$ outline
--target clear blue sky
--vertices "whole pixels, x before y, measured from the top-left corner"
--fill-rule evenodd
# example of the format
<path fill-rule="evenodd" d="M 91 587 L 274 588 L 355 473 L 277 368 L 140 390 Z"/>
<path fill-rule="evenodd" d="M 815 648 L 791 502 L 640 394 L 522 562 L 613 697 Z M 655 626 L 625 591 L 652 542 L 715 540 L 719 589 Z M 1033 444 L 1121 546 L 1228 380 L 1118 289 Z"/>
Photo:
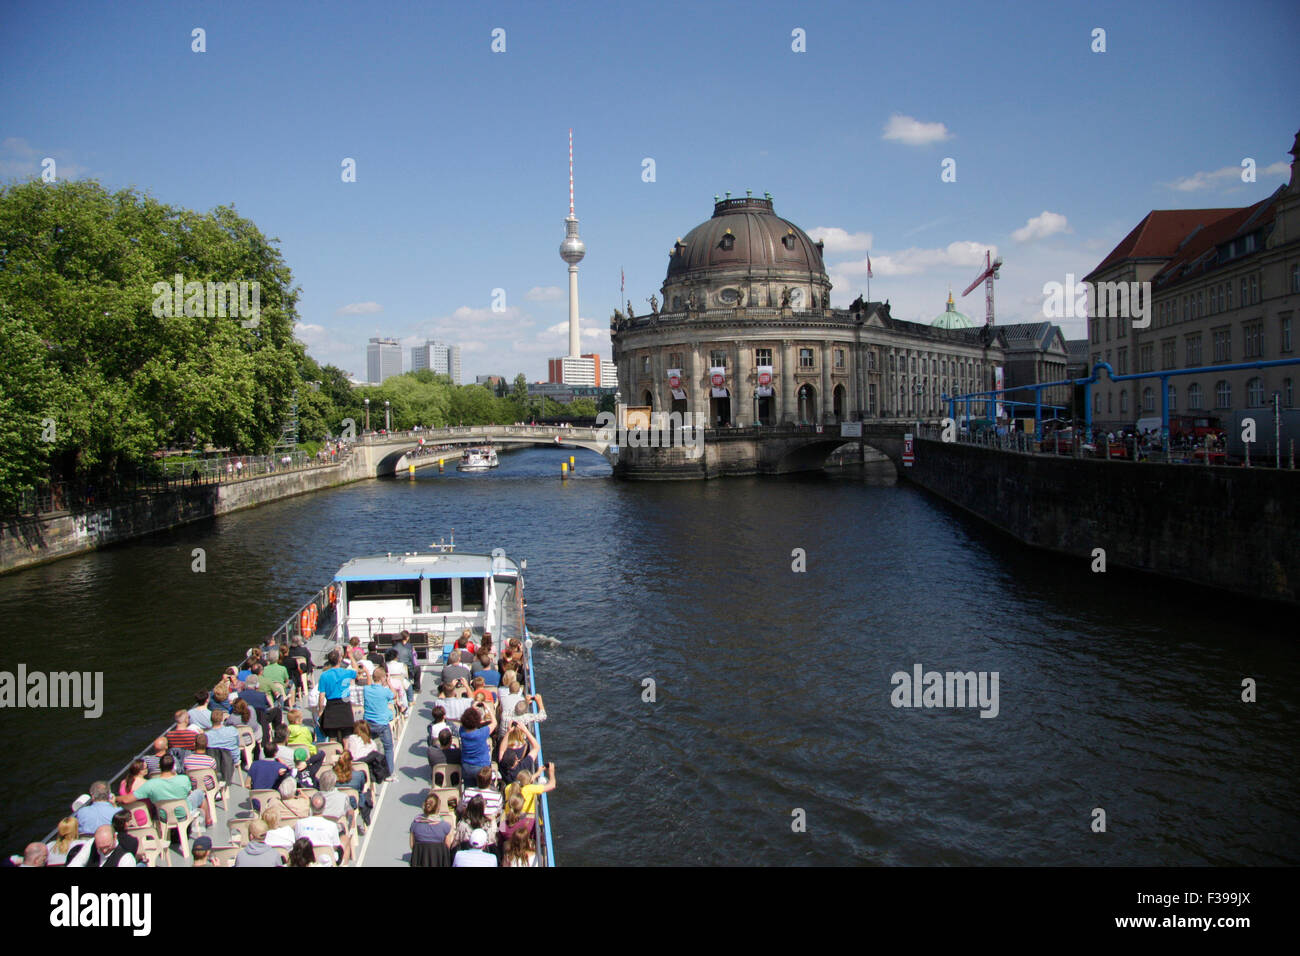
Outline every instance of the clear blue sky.
<path fill-rule="evenodd" d="M 1300 7 L 1291 2 L 1194 3 L 872 3 L 425 4 L 421 3 L 7 3 L 0 15 L 0 179 L 28 178 L 49 155 L 63 178 L 95 177 L 111 188 L 136 186 L 169 203 L 202 210 L 229 203 L 278 240 L 302 292 L 300 336 L 318 360 L 363 373 L 364 343 L 372 334 L 460 343 L 465 378 L 490 373 L 543 378 L 546 357 L 566 352 L 565 268 L 557 253 L 567 209 L 567 132 L 575 130 L 577 211 L 588 253 L 579 273 L 585 346 L 609 355 L 608 316 L 617 302 L 620 266 L 638 312 L 661 284 L 672 241 L 709 216 L 715 192 L 772 191 L 778 213 L 825 238 L 836 306 L 865 289 L 864 256 L 871 251 L 873 299 L 889 298 L 898 317 L 928 320 L 942 310 L 949 283 L 960 297 L 988 246 L 1007 260 L 998 287 L 998 321 L 1039 319 L 1043 283 L 1085 274 L 1152 208 L 1240 206 L 1262 199 L 1281 183 L 1300 112 L 1294 76 Z M 1258 163 L 1258 183 L 1243 184 L 1234 169 L 1248 156 Z M 978 320 L 984 297 L 974 292 L 958 306 Z M 345 156 L 357 161 L 357 183 L 340 181 Z M 207 53 L 191 52 L 193 28 L 205 29 Z M 506 289 L 507 312 L 490 311 L 494 288 Z M 940 182 L 941 162 L 955 159 L 957 182 Z M 491 31 L 505 29 L 506 52 L 493 54 Z M 1106 30 L 1106 53 L 1090 51 L 1096 27 Z M 792 51 L 794 29 L 806 31 L 806 53 Z M 655 160 L 656 182 L 641 181 L 646 157 Z"/>

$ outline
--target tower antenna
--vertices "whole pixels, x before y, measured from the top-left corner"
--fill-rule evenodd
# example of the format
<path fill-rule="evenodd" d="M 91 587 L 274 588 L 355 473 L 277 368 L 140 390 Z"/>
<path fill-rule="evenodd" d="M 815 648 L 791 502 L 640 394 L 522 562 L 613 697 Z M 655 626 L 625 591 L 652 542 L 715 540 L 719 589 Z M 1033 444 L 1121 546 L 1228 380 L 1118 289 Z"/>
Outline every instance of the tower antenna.
<path fill-rule="evenodd" d="M 570 127 L 569 135 L 569 216 L 574 218 L 574 189 L 573 166 L 573 131 Z"/>

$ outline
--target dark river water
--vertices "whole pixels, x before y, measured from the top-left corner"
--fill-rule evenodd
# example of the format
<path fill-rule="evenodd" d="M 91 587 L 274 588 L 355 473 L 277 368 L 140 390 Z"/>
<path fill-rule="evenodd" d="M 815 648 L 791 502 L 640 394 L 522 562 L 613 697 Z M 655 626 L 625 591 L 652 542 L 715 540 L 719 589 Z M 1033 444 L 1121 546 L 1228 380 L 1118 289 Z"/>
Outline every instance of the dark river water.
<path fill-rule="evenodd" d="M 0 619 L 7 634 L 0 669 L 104 671 L 106 702 L 97 721 L 68 710 L 0 710 L 7 747 L 0 801 L 4 853 L 44 836 L 74 796 L 116 769 L 169 722 L 171 712 L 358 554 L 422 549 L 454 528 L 459 547 L 528 559 L 529 627 L 552 639 L 536 647 L 538 683 L 551 711 L 544 738 L 560 784 L 550 806 L 560 864 L 1060 864 L 1115 865 L 1300 863 L 1300 781 L 1294 769 L 1300 730 L 1300 649 L 1294 615 L 1154 579 L 1090 572 L 1086 563 L 1029 552 L 911 485 L 850 474 L 687 483 L 614 482 L 603 459 L 579 451 L 577 477 L 559 481 L 560 449 L 535 449 L 505 455 L 497 472 L 364 483 L 277 503 L 0 579 Z M 892 674 L 922 670 L 998 672 L 997 715 L 983 719 L 978 708 L 895 708 Z M 207 551 L 206 573 L 190 571 L 194 547 Z M 1257 681 L 1257 703 L 1241 701 L 1243 678 Z M 792 570 L 794 548 L 806 553 L 806 571 Z M 1105 812 L 1105 832 L 1092 832 L 1097 807 Z M 643 701 L 646 677 L 654 681 L 655 701 Z"/>

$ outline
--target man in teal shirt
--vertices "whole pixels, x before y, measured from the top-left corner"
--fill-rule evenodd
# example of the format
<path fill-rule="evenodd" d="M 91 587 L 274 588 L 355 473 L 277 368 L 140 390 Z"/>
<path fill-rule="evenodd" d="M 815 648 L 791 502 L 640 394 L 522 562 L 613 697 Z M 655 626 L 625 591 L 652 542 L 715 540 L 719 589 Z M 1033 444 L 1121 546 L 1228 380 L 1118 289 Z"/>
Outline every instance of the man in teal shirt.
<path fill-rule="evenodd" d="M 163 800 L 185 799 L 192 810 L 197 810 L 204 801 L 204 792 L 193 788 L 192 780 L 187 776 L 174 773 L 175 761 L 171 754 L 164 754 L 159 761 L 160 775 L 137 784 L 134 790 L 120 797 L 120 803 L 127 804 L 147 800 L 156 803 Z M 206 823 L 210 827 L 213 821 L 207 818 Z"/>
<path fill-rule="evenodd" d="M 390 778 L 394 775 L 396 770 L 394 746 L 390 725 L 395 716 L 394 706 L 395 696 L 388 684 L 387 674 L 385 668 L 376 666 L 370 683 L 364 687 L 364 718 L 371 728 L 372 736 L 382 742 Z"/>

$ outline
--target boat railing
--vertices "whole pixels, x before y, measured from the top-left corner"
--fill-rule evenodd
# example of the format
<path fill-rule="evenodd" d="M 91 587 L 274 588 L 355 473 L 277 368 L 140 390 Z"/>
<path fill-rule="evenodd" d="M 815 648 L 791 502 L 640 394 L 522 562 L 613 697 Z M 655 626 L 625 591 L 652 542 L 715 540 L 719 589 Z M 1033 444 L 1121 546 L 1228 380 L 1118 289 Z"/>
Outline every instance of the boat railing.
<path fill-rule="evenodd" d="M 554 854 L 549 817 L 549 805 L 548 794 L 542 793 L 539 797 L 539 811 L 537 815 L 537 826 L 540 831 L 536 840 L 537 851 L 540 865 L 549 867 L 554 865 Z M 535 674 L 532 656 L 532 639 L 525 628 L 526 641 L 527 669 L 530 695 L 536 695 Z M 533 731 L 539 745 L 538 760 L 538 769 L 546 767 L 546 756 L 543 743 L 543 733 L 541 723 L 533 723 Z M 532 707 L 537 707 L 533 702 Z"/>

